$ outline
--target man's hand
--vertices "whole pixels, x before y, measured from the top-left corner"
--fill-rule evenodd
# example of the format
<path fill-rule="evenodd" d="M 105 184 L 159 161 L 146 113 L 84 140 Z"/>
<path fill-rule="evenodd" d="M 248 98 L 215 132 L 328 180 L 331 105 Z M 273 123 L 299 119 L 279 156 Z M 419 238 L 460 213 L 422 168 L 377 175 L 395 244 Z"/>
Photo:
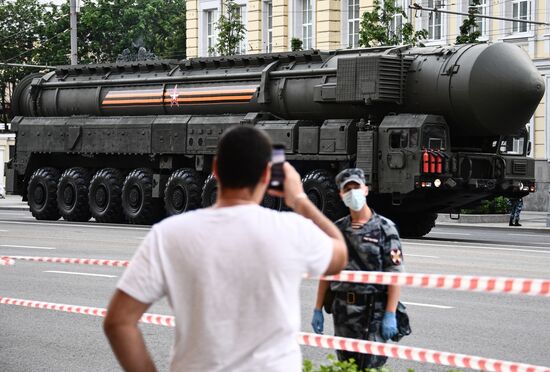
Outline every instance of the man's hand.
<path fill-rule="evenodd" d="M 290 163 L 286 162 L 283 164 L 284 180 L 283 191 L 280 191 L 269 189 L 268 192 L 270 195 L 278 197 L 284 197 L 286 205 L 292 209 L 294 209 L 298 200 L 305 197 L 300 175 Z"/>
<path fill-rule="evenodd" d="M 386 341 L 390 339 L 398 333 L 396 317 L 396 314 L 393 312 L 385 312 L 382 322 L 381 329 L 380 333 L 381 333 L 382 338 Z"/>
<path fill-rule="evenodd" d="M 324 324 L 324 317 L 321 309 L 314 309 L 313 317 L 311 323 L 312 326 L 315 333 L 319 334 L 323 334 Z"/>

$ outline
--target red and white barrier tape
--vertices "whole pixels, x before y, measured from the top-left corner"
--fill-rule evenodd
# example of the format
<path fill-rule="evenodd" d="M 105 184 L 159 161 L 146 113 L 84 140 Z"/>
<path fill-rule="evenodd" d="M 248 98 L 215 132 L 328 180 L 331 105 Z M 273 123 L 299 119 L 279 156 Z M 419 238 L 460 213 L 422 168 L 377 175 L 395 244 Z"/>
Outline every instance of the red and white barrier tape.
<path fill-rule="evenodd" d="M 105 317 L 107 310 L 103 308 L 80 306 L 45 302 L 5 297 L 0 296 L 0 304 L 12 305 L 58 311 L 94 316 Z M 144 323 L 173 327 L 175 324 L 175 320 L 173 316 L 163 315 L 144 313 L 140 321 Z"/>
<path fill-rule="evenodd" d="M 14 265 L 14 260 L 9 257 L 0 257 L 0 266 L 10 266 Z"/>
<path fill-rule="evenodd" d="M 85 258 L 76 258 L 54 257 L 44 257 L 22 256 L 7 256 L 5 257 L 14 260 L 19 260 L 39 262 L 52 263 L 75 264 L 89 265 L 102 266 L 123 267 L 127 267 L 130 261 L 124 260 L 109 260 L 105 259 Z"/>
<path fill-rule="evenodd" d="M 407 273 L 372 272 L 354 271 L 342 271 L 339 275 L 321 277 L 323 280 L 390 285 L 395 285 L 428 288 L 461 290 L 465 291 L 499 293 L 520 294 L 538 296 L 550 296 L 550 280 L 497 277 L 448 275 L 432 274 Z"/>
<path fill-rule="evenodd" d="M 500 277 L 448 275 L 411 273 L 368 272 L 360 271 L 343 271 L 337 275 L 320 277 L 324 280 L 389 285 L 395 285 L 415 287 L 480 292 L 518 294 L 550 297 L 550 280 Z M 126 260 L 113 260 L 81 258 L 43 257 L 21 256 L 6 256 L 1 259 L 12 260 L 22 260 L 40 262 L 93 265 L 119 267 L 126 267 L 130 262 Z"/>
<path fill-rule="evenodd" d="M 330 336 L 316 335 L 309 333 L 299 333 L 298 338 L 300 344 L 324 348 L 341 350 L 378 355 L 427 363 L 486 371 L 509 372 L 550 372 L 550 368 L 519 363 L 490 359 L 474 356 L 444 352 L 398 345 L 373 342 L 361 340 Z"/>
<path fill-rule="evenodd" d="M 298 333 L 298 342 L 302 345 L 380 355 L 406 360 L 487 371 L 506 372 L 550 372 L 550 368 L 519 363 L 489 359 L 473 356 L 443 352 L 425 349 L 353 339 L 307 333 Z M 106 309 L 100 308 L 60 304 L 3 297 L 0 296 L 0 304 L 4 304 L 59 311 L 103 317 L 106 315 Z M 151 324 L 171 327 L 175 327 L 175 318 L 171 316 L 145 313 L 141 318 L 141 322 Z"/>

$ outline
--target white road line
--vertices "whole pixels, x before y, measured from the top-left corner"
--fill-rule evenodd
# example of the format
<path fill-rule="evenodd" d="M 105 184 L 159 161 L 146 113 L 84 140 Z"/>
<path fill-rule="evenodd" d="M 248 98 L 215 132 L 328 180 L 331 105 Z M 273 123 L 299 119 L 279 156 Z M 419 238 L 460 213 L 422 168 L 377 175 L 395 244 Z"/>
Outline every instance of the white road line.
<path fill-rule="evenodd" d="M 63 274 L 74 275 L 89 276 L 100 277 L 115 278 L 118 276 L 112 275 L 99 274 L 87 273 L 74 272 L 62 271 L 56 271 L 53 270 L 49 271 L 44 271 L 44 273 L 52 273 Z"/>
<path fill-rule="evenodd" d="M 431 231 L 430 234 L 434 234 L 449 235 L 457 235 L 466 236 L 470 236 L 473 234 L 469 233 L 461 233 L 447 232 Z"/>
<path fill-rule="evenodd" d="M 51 247 L 33 246 L 15 245 L 6 244 L 2 244 L 0 247 L 16 248 L 35 249 L 51 250 L 55 250 L 56 249 L 55 247 Z"/>
<path fill-rule="evenodd" d="M 407 305 L 423 307 L 437 308 L 440 309 L 452 309 L 455 307 L 440 305 L 428 304 L 409 302 L 403 302 L 403 304 Z"/>
<path fill-rule="evenodd" d="M 0 230 L 0 232 L 8 232 L 8 230 Z"/>
<path fill-rule="evenodd" d="M 413 257 L 428 258 L 432 258 L 437 259 L 440 257 L 436 256 L 424 255 L 406 254 L 406 257 Z"/>
<path fill-rule="evenodd" d="M 458 248 L 481 249 L 489 250 L 506 251 L 511 251 L 533 253 L 539 253 L 550 254 L 550 246 L 533 246 L 533 248 L 548 249 L 548 250 L 525 249 L 513 248 L 508 248 L 489 246 L 479 246 L 465 245 L 435 244 L 412 242 L 407 242 L 407 244 L 418 246 L 435 247 Z"/>
<path fill-rule="evenodd" d="M 63 228 L 72 227 L 78 227 L 102 229 L 108 229 L 131 230 L 142 230 L 146 231 L 150 230 L 150 227 L 139 226 L 116 226 L 100 225 L 93 223 L 93 222 L 87 225 L 82 224 L 64 223 L 56 223 L 30 222 L 14 221 L 10 221 L 0 220 L 0 224 L 14 224 L 40 226 L 54 226 L 58 227 L 62 226 Z"/>
<path fill-rule="evenodd" d="M 542 234 L 529 234 L 511 233 L 507 233 L 507 235 L 518 236 L 535 237 L 539 237 L 541 238 L 546 237 Z"/>

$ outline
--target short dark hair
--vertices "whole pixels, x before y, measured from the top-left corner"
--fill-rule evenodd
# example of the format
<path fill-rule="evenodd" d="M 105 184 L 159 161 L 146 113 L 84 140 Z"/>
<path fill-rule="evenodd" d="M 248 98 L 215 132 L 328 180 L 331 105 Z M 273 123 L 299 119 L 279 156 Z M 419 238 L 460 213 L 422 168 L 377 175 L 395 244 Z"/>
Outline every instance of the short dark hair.
<path fill-rule="evenodd" d="M 234 126 L 227 130 L 222 136 L 218 144 L 217 153 L 218 181 L 222 187 L 231 188 L 246 188 L 255 187 L 259 182 L 266 167 L 271 160 L 272 148 L 272 143 L 266 133 L 253 127 L 239 126 Z"/>

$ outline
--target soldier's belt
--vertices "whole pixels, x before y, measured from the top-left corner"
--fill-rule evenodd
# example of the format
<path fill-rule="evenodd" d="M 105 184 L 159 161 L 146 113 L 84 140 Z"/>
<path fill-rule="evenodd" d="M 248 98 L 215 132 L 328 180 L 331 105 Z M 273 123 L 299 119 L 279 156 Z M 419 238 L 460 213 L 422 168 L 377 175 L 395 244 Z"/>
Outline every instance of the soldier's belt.
<path fill-rule="evenodd" d="M 339 299 L 346 302 L 346 304 L 351 305 L 363 306 L 366 305 L 372 305 L 381 294 L 369 294 L 359 293 L 351 291 L 339 291 L 334 295 Z"/>

